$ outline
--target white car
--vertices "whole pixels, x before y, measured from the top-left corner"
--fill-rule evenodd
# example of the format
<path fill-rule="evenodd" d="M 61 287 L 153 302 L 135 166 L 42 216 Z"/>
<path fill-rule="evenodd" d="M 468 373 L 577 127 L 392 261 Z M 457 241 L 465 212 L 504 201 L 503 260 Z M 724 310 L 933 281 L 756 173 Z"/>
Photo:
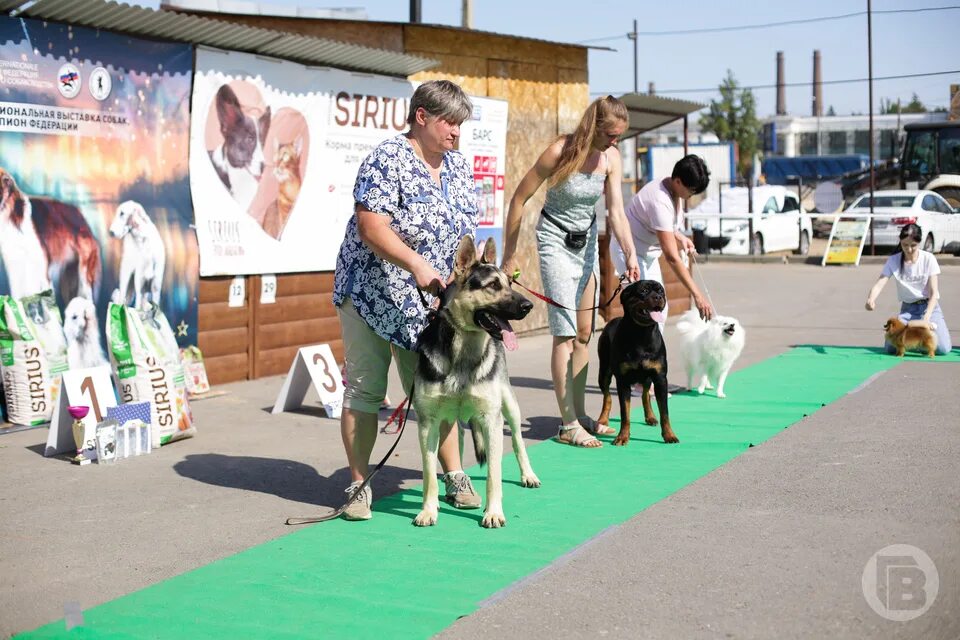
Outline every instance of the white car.
<path fill-rule="evenodd" d="M 899 232 L 904 225 L 914 223 L 920 226 L 923 235 L 922 248 L 927 251 L 936 253 L 951 249 L 960 245 L 960 213 L 953 209 L 942 196 L 932 191 L 922 190 L 883 190 L 874 192 L 874 213 L 873 226 L 874 242 L 875 246 L 896 247 L 899 243 Z M 870 194 L 864 194 L 853 201 L 843 213 L 870 214 Z M 868 234 L 866 241 L 869 244 L 870 239 Z"/>
<path fill-rule="evenodd" d="M 782 186 L 766 185 L 752 188 L 754 214 L 749 213 L 748 199 L 751 195 L 746 187 L 724 188 L 717 198 L 710 196 L 687 214 L 692 228 L 706 233 L 710 251 L 736 255 L 759 254 L 778 251 L 791 251 L 803 255 L 808 254 L 813 233 L 811 219 L 802 209 L 796 192 Z M 751 220 L 753 236 L 750 235 Z"/>

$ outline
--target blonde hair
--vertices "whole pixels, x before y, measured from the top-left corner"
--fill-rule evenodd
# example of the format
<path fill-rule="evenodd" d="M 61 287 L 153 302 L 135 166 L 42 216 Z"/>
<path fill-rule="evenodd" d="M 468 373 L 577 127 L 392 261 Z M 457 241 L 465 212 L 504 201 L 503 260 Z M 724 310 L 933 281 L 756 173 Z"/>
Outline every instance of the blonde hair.
<path fill-rule="evenodd" d="M 629 121 L 629 115 L 625 105 L 621 100 L 609 95 L 594 101 L 585 111 L 575 131 L 571 134 L 561 137 L 564 142 L 555 170 L 549 179 L 548 184 L 552 186 L 563 182 L 579 169 L 587 159 L 590 153 L 592 143 L 598 128 L 608 127 Z"/>

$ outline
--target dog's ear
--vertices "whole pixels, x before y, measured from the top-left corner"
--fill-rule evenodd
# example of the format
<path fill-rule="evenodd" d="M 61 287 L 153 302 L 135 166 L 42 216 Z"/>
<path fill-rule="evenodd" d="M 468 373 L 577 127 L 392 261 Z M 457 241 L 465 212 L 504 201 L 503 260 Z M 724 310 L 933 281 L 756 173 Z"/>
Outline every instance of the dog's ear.
<path fill-rule="evenodd" d="M 267 135 L 271 122 L 271 110 L 269 106 L 267 106 L 265 112 L 259 117 L 259 135 L 261 146 L 264 146 Z"/>
<path fill-rule="evenodd" d="M 225 84 L 221 86 L 216 95 L 216 109 L 220 126 L 220 131 L 224 135 L 235 126 L 242 116 L 240 103 L 235 93 L 230 86 Z"/>
<path fill-rule="evenodd" d="M 458 278 L 468 269 L 477 263 L 476 248 L 472 236 L 468 234 L 461 239 L 457 252 L 454 265 L 454 275 Z"/>
<path fill-rule="evenodd" d="M 486 264 L 496 264 L 497 254 L 497 250 L 495 242 L 493 238 L 490 238 L 485 241 L 481 261 Z"/>

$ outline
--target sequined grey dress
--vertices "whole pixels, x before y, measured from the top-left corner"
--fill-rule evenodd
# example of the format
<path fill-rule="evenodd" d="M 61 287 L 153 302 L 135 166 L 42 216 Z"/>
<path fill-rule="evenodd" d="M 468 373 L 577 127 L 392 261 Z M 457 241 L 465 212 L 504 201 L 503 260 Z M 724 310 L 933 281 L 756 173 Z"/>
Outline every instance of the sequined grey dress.
<path fill-rule="evenodd" d="M 536 234 L 542 281 L 546 295 L 563 305 L 573 309 L 597 305 L 599 292 L 598 227 L 596 220 L 591 224 L 596 204 L 603 193 L 606 176 L 605 167 L 605 156 L 601 156 L 601 171 L 597 173 L 574 173 L 564 182 L 548 189 L 544 206 L 545 211 L 570 231 L 589 230 L 586 246 L 579 250 L 570 249 L 564 242 L 565 232 L 541 215 L 536 230 Z M 548 305 L 548 319 L 552 336 L 570 337 L 576 335 L 576 313 Z M 597 284 L 593 301 L 580 301 L 591 275 L 595 276 Z"/>

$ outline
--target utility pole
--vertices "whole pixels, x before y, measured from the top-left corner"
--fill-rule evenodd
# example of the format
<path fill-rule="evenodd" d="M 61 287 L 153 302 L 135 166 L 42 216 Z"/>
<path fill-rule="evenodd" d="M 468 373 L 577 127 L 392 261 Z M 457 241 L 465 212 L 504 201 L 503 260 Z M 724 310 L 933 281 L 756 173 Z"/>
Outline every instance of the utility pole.
<path fill-rule="evenodd" d="M 633 31 L 627 34 L 627 37 L 633 41 L 633 65 L 634 79 L 633 92 L 638 93 L 639 82 L 638 81 L 638 24 L 636 18 L 633 21 Z"/>

